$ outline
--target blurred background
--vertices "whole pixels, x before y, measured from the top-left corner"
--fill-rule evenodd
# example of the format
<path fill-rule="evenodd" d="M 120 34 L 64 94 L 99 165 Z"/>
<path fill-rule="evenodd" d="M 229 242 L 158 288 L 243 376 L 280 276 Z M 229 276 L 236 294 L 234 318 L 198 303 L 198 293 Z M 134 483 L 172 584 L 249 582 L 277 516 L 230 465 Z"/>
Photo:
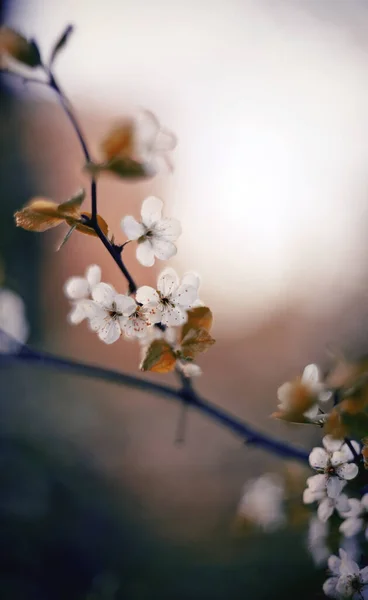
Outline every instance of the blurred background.
<path fill-rule="evenodd" d="M 106 177 L 99 185 L 99 210 L 121 242 L 120 218 L 129 213 L 138 218 L 142 199 L 153 193 L 165 201 L 167 215 L 179 217 L 184 228 L 173 265 L 181 273 L 193 268 L 202 275 L 201 299 L 214 310 L 216 344 L 199 362 L 205 374 L 195 383 L 200 393 L 265 431 L 308 448 L 320 439 L 319 433 L 268 419 L 276 407 L 276 388 L 311 362 L 327 365 L 329 349 L 351 353 L 366 352 L 368 277 L 367 245 L 368 219 L 368 87 L 367 58 L 368 6 L 365 0 L 170 0 L 63 0 L 2 0 L 1 21 L 36 39 L 45 57 L 68 22 L 77 29 L 56 64 L 56 75 L 73 104 L 95 157 L 101 140 L 115 121 L 143 107 L 153 111 L 180 139 L 173 156 L 174 174 L 163 169 L 155 179 L 133 184 Z M 294 481 L 292 493 L 298 505 L 308 469 L 284 463 L 260 450 L 244 448 L 242 442 L 197 414 L 190 414 L 185 445 L 173 444 L 180 406 L 135 391 L 24 366 L 2 367 L 2 416 L 0 428 L 0 495 L 1 543 L 0 599 L 65 600 L 100 598 L 160 599 L 321 598 L 325 569 L 316 570 L 306 544 L 307 513 L 272 535 L 239 526 L 235 515 L 244 482 L 272 470 Z M 0 249 L 2 285 L 20 294 L 26 303 L 33 345 L 59 354 L 133 373 L 138 372 L 139 347 L 122 341 L 109 348 L 82 324 L 75 329 L 65 322 L 69 307 L 61 289 L 68 276 L 81 275 L 92 262 L 102 266 L 103 279 L 125 293 L 125 282 L 98 240 L 74 234 L 61 252 L 54 253 L 64 234 L 59 227 L 41 236 L 14 228 L 13 213 L 36 194 L 62 202 L 89 181 L 82 172 L 83 157 L 73 131 L 51 92 L 1 78 L 0 151 Z M 126 262 L 139 284 L 153 284 L 162 265 L 147 270 L 136 262 L 133 244 L 124 251 Z"/>

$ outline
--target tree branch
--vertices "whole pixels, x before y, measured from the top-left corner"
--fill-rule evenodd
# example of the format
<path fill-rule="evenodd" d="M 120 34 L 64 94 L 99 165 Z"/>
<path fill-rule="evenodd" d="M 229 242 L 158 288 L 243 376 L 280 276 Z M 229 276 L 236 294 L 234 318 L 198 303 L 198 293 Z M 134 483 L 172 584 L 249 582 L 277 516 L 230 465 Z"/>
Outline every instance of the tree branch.
<path fill-rule="evenodd" d="M 195 391 L 192 386 L 181 389 L 151 381 L 114 370 L 104 368 L 91 364 L 87 364 L 54 355 L 50 353 L 41 352 L 24 345 L 19 347 L 19 352 L 11 354 L 0 353 L 0 365 L 22 362 L 50 368 L 84 377 L 88 377 L 136 389 L 162 397 L 178 400 L 185 403 L 188 408 L 192 407 L 219 425 L 227 429 L 242 439 L 248 444 L 254 445 L 279 456 L 304 462 L 308 462 L 308 453 L 302 449 L 272 438 L 265 434 L 258 432 L 245 422 L 215 404 L 200 397 Z M 0 333 L 7 337 L 4 331 Z"/>

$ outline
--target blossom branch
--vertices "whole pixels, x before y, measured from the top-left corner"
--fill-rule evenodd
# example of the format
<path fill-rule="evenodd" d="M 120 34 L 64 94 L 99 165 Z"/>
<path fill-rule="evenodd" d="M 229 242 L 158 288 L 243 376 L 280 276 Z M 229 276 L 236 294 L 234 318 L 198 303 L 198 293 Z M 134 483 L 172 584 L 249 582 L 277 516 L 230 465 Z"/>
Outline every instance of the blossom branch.
<path fill-rule="evenodd" d="M 24 345 L 18 353 L 7 354 L 9 353 L 0 354 L 0 364 L 24 362 L 47 367 L 82 376 L 102 380 L 140 390 L 162 397 L 178 400 L 184 402 L 186 406 L 194 408 L 202 414 L 246 441 L 247 444 L 252 444 L 281 457 L 298 460 L 304 462 L 308 462 L 308 453 L 302 449 L 272 438 L 255 430 L 245 422 L 215 404 L 200 397 L 191 385 L 181 389 L 163 384 L 157 383 L 121 372 L 100 367 L 95 365 L 83 363 L 36 350 Z M 4 331 L 0 334 L 6 335 Z"/>
<path fill-rule="evenodd" d="M 47 86 L 54 91 L 59 99 L 60 103 L 72 126 L 80 143 L 86 162 L 91 163 L 91 155 L 84 136 L 72 109 L 70 103 L 60 87 L 52 71 L 44 65 L 41 65 L 47 77 L 46 81 L 32 77 L 28 77 L 16 72 L 5 69 L 0 70 L 0 73 L 9 74 L 19 78 L 25 83 L 35 83 Z M 92 227 L 103 244 L 127 280 L 129 288 L 129 293 L 132 294 L 136 292 L 137 286 L 133 278 L 124 263 L 121 257 L 121 247 L 115 245 L 105 236 L 98 223 L 97 216 L 98 212 L 97 207 L 97 184 L 96 179 L 93 175 L 91 178 L 91 218 L 88 224 Z"/>

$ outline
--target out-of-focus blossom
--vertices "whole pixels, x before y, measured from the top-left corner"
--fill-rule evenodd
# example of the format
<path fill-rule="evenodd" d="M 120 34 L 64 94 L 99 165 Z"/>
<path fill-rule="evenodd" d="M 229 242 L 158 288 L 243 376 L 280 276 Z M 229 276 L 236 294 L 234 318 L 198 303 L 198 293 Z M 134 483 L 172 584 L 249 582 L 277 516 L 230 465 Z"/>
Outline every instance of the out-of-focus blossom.
<path fill-rule="evenodd" d="M 314 563 L 317 567 L 321 567 L 327 564 L 328 557 L 331 555 L 331 551 L 327 544 L 327 538 L 329 531 L 327 522 L 323 522 L 317 517 L 313 516 L 309 522 L 307 541 L 307 545 L 312 557 Z"/>
<path fill-rule="evenodd" d="M 353 498 L 349 500 L 349 512 L 347 512 L 345 521 L 340 526 L 339 530 L 344 536 L 349 538 L 357 535 L 360 531 L 364 531 L 366 540 L 368 540 L 368 494 L 365 494 L 360 500 Z"/>
<path fill-rule="evenodd" d="M 197 365 L 193 363 L 178 360 L 176 364 L 177 368 L 184 376 L 188 378 L 200 376 L 202 373 L 202 369 Z"/>
<path fill-rule="evenodd" d="M 158 198 L 151 196 L 144 200 L 141 210 L 142 222 L 137 222 L 135 218 L 131 216 L 127 216 L 122 219 L 121 226 L 129 240 L 137 240 L 138 242 L 136 253 L 137 260 L 143 265 L 149 267 L 153 265 L 155 261 L 155 257 L 161 260 L 166 260 L 176 255 L 177 249 L 174 243 L 181 234 L 181 225 L 177 219 L 162 217 L 163 202 Z"/>
<path fill-rule="evenodd" d="M 242 497 L 237 512 L 240 517 L 253 522 L 257 524 L 266 531 L 272 531 L 284 524 L 286 519 L 283 506 L 284 496 L 284 487 L 282 479 L 275 474 L 265 474 L 259 478 L 247 482 L 243 490 Z"/>
<path fill-rule="evenodd" d="M 332 576 L 327 579 L 323 586 L 323 590 L 326 595 L 333 598 L 349 598 L 352 600 L 364 599 L 368 598 L 368 592 L 367 588 L 368 580 L 368 566 L 360 570 L 357 563 L 351 559 L 345 551 L 340 548 L 339 553 L 339 557 L 335 555 L 330 556 L 328 560 L 328 566 Z"/>
<path fill-rule="evenodd" d="M 67 280 L 64 286 L 64 293 L 73 303 L 73 307 L 67 318 L 71 324 L 80 324 L 87 316 L 89 302 L 84 301 L 89 298 L 95 287 L 101 282 L 101 270 L 99 266 L 95 265 L 91 265 L 86 270 L 85 277 L 72 277 Z"/>
<path fill-rule="evenodd" d="M 330 396 L 321 380 L 320 372 L 316 364 L 309 364 L 304 370 L 302 377 L 291 382 L 287 382 L 278 388 L 277 395 L 279 402 L 278 407 L 278 411 L 273 414 L 274 417 L 295 422 L 319 422 L 323 420 L 324 416 L 320 412 L 319 407 L 319 403 L 329 400 Z"/>
<path fill-rule="evenodd" d="M 26 315 L 25 306 L 21 297 L 11 290 L 4 288 L 0 288 L 0 352 L 7 353 L 16 352 L 20 345 L 27 341 L 29 333 L 29 327 Z"/>
<path fill-rule="evenodd" d="M 168 154 L 177 146 L 177 140 L 175 135 L 170 131 L 162 126 L 156 116 L 151 112 L 143 109 L 138 115 L 135 122 L 134 151 L 138 161 L 152 166 L 156 169 L 156 164 L 160 158 L 165 161 L 170 170 L 172 170 L 172 165 Z"/>
<path fill-rule="evenodd" d="M 183 324 L 187 321 L 187 309 L 192 307 L 197 298 L 197 289 L 192 285 L 180 283 L 179 279 L 175 271 L 171 268 L 166 268 L 159 276 L 157 286 L 157 291 L 148 286 L 143 286 L 137 290 L 136 296 L 137 302 L 148 306 L 158 313 L 159 317 L 158 321 L 165 325 L 172 326 L 179 326 Z"/>
<path fill-rule="evenodd" d="M 340 493 L 345 484 L 345 481 L 355 478 L 358 473 L 358 466 L 352 462 L 354 459 L 354 455 L 346 443 L 342 440 L 336 440 L 327 435 L 322 440 L 324 448 L 317 447 L 313 449 L 309 456 L 309 462 L 312 468 L 322 473 L 309 479 L 309 486 L 314 489 L 321 488 L 323 482 L 327 491 L 327 495 L 331 498 L 336 498 Z M 358 443 L 353 440 L 352 444 L 356 452 L 360 453 L 360 448 Z"/>

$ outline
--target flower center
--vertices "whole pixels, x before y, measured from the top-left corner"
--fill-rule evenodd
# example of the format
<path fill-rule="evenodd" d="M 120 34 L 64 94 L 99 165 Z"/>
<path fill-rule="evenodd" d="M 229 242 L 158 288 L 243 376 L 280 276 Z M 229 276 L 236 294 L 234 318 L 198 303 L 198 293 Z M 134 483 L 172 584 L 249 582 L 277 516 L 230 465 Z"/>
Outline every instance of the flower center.
<path fill-rule="evenodd" d="M 122 313 L 118 311 L 116 306 L 115 302 L 113 302 L 111 308 L 108 312 L 108 314 L 111 319 L 117 319 L 117 318 L 122 316 Z"/>

